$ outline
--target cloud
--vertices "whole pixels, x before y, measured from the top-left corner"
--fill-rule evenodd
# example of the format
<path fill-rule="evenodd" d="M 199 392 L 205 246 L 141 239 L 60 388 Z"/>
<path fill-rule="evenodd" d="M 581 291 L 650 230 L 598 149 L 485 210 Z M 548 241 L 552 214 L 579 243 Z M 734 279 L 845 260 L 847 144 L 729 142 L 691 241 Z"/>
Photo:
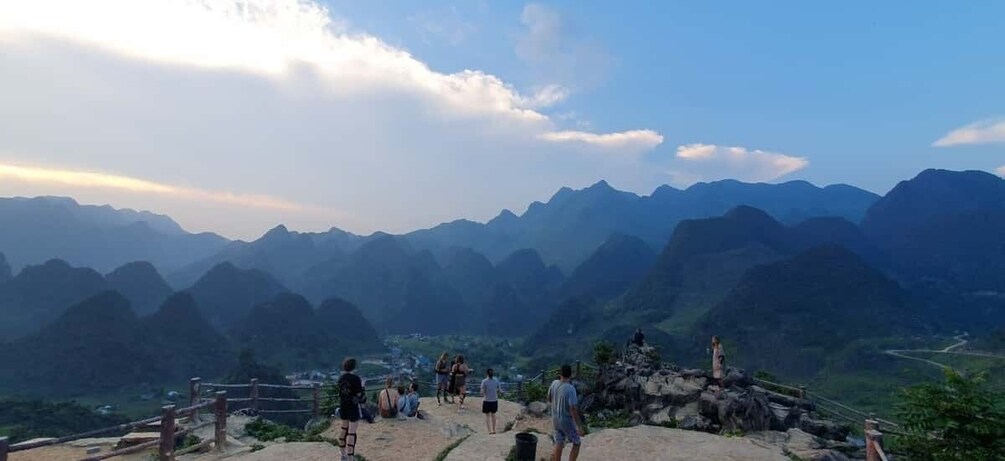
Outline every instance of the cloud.
<path fill-rule="evenodd" d="M 808 159 L 779 153 L 741 147 L 733 147 L 696 143 L 677 146 L 676 154 L 677 164 L 668 172 L 675 184 L 688 184 L 702 180 L 712 180 L 728 178 L 734 178 L 746 181 L 771 181 L 796 171 L 803 169 L 809 165 Z"/>
<path fill-rule="evenodd" d="M 193 188 L 175 186 L 124 176 L 95 172 L 65 170 L 23 166 L 0 163 L 0 178 L 24 181 L 30 183 L 53 184 L 86 188 L 107 189 L 135 193 L 161 195 L 196 201 L 207 201 L 236 206 L 300 212 L 316 211 L 316 208 L 305 206 L 278 198 L 265 195 L 237 194 L 226 192 L 209 191 Z"/>
<path fill-rule="evenodd" d="M 579 143 L 619 150 L 642 151 L 651 150 L 663 142 L 663 136 L 653 130 L 633 130 L 619 133 L 600 134 L 578 131 L 559 131 L 543 133 L 538 137 L 548 141 L 562 143 Z"/>
<path fill-rule="evenodd" d="M 973 123 L 969 125 L 953 130 L 932 144 L 936 147 L 947 147 L 961 145 L 986 144 L 995 143 L 1005 143 L 1005 119 L 991 119 Z"/>
<path fill-rule="evenodd" d="M 0 164 L 45 166 L 51 170 L 109 172 L 159 185 L 205 191 L 249 191 L 342 213 L 337 217 L 272 209 L 220 205 L 210 210 L 169 194 L 121 194 L 123 190 L 41 182 L 0 183 L 0 194 L 53 193 L 88 196 L 88 200 L 170 213 L 189 228 L 212 230 L 237 237 L 254 237 L 280 220 L 294 229 L 323 230 L 335 225 L 359 232 L 378 230 L 400 232 L 462 217 L 487 220 L 503 208 L 517 208 L 550 194 L 561 185 L 584 186 L 603 178 L 641 191 L 654 187 L 654 172 L 612 156 L 582 155 L 587 151 L 641 149 L 654 143 L 622 144 L 595 140 L 638 137 L 633 129 L 623 133 L 584 133 L 579 143 L 548 140 L 549 133 L 561 133 L 556 121 L 541 109 L 563 100 L 568 94 L 560 84 L 546 84 L 523 91 L 484 70 L 470 69 L 446 74 L 372 35 L 349 29 L 344 21 L 314 2 L 299 0 L 94 1 L 10 0 L 0 3 L 0 87 L 6 89 L 0 109 Z"/>
<path fill-rule="evenodd" d="M 1005 165 L 1003 165 L 996 170 L 997 173 L 1002 176 L 1005 177 Z"/>
<path fill-rule="evenodd" d="M 515 51 L 517 56 L 529 65 L 536 79 L 575 90 L 595 86 L 604 80 L 612 63 L 612 59 L 607 51 L 600 45 L 580 35 L 571 26 L 556 7 L 529 2 L 522 11 L 520 20 L 525 29 L 516 44 Z"/>

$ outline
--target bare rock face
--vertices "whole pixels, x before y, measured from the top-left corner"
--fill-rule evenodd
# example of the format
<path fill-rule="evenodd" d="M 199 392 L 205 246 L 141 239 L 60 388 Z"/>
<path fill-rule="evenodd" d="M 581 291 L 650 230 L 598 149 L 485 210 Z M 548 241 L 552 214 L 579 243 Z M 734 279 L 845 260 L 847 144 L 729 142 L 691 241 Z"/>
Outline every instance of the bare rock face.
<path fill-rule="evenodd" d="M 549 408 L 547 404 L 543 402 L 532 402 L 526 406 L 526 411 L 531 415 L 537 417 L 543 417 L 547 415 L 549 411 Z"/>
<path fill-rule="evenodd" d="M 832 440 L 844 440 L 848 433 L 847 427 L 814 418 L 815 407 L 811 401 L 772 392 L 755 385 L 751 376 L 741 369 L 727 367 L 722 390 L 712 386 L 711 373 L 704 370 L 684 369 L 659 361 L 657 352 L 649 346 L 628 345 L 616 363 L 605 368 L 591 389 L 581 383 L 585 396 L 581 403 L 585 411 L 600 415 L 627 410 L 630 424 L 663 425 L 714 433 L 740 431 L 744 432 L 781 431 L 797 428 L 814 436 Z"/>

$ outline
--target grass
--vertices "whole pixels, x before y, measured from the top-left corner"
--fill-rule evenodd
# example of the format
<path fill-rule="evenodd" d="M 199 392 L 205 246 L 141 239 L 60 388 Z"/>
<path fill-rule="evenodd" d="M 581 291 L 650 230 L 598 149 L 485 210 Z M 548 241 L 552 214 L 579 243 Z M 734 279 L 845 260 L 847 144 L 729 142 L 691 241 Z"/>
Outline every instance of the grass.
<path fill-rule="evenodd" d="M 470 437 L 470 435 L 461 438 L 452 443 L 446 447 L 436 456 L 435 461 L 441 461 L 445 460 L 449 453 Z"/>

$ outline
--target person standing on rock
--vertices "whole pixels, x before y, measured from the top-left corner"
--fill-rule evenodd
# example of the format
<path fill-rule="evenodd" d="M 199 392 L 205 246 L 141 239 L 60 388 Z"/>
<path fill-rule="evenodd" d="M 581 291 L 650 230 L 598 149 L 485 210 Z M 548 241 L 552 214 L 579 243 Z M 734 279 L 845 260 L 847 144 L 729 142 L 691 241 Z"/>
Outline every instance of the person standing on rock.
<path fill-rule="evenodd" d="M 464 405 L 466 394 L 466 379 L 471 370 L 465 363 L 465 359 L 463 355 L 458 355 L 451 370 L 451 379 L 456 392 L 459 397 L 459 404 L 458 413 L 465 409 Z"/>
<path fill-rule="evenodd" d="M 486 416 L 486 423 L 489 434 L 496 434 L 496 414 L 498 411 L 498 395 L 500 387 L 500 382 L 495 378 L 493 369 L 489 368 L 486 372 L 486 377 L 481 383 L 481 394 L 484 398 L 483 402 L 482 411 Z"/>
<path fill-rule="evenodd" d="M 554 428 L 554 438 L 555 442 L 552 461 L 561 461 L 564 447 L 567 442 L 572 443 L 569 461 L 577 461 L 581 446 L 581 436 L 585 433 L 579 421 L 578 398 L 575 386 L 571 383 L 572 369 L 571 365 L 566 364 L 561 366 L 559 380 L 552 384 L 548 394 Z"/>
<path fill-rule="evenodd" d="M 342 461 L 355 460 L 355 448 L 357 437 L 358 422 L 363 416 L 362 406 L 367 401 L 361 378 L 354 373 L 358 363 L 355 358 L 349 357 L 343 361 L 343 372 L 338 381 L 338 386 L 340 397 L 340 405 L 339 414 L 341 421 L 341 430 L 339 438 L 340 451 L 342 452 Z"/>
<path fill-rule="evenodd" d="M 440 398 L 441 391 L 443 396 L 443 400 L 452 404 L 453 402 L 448 393 L 450 377 L 450 365 L 448 352 L 444 351 L 435 365 L 436 382 L 437 388 L 436 394 L 438 405 L 442 405 Z"/>
<path fill-rule="evenodd" d="M 641 348 L 645 343 L 645 339 L 644 341 L 645 336 L 641 328 L 638 328 L 633 336 L 632 343 Z"/>
<path fill-rule="evenodd" d="M 722 390 L 722 383 L 724 375 L 724 368 L 725 356 L 723 352 L 721 342 L 718 336 L 713 336 L 711 341 L 712 355 L 712 370 L 715 383 L 718 390 Z"/>

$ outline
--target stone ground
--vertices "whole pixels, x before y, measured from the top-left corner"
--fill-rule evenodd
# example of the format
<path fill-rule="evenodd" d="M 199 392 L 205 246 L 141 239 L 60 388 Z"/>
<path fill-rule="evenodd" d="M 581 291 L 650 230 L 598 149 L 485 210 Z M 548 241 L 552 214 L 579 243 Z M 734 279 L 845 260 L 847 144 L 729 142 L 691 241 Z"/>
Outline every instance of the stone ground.
<path fill-rule="evenodd" d="M 422 399 L 421 407 L 429 417 L 424 420 L 379 420 L 374 424 L 360 424 L 358 451 L 370 461 L 432 460 L 449 445 L 464 440 L 446 456 L 446 461 L 503 461 L 514 445 L 514 434 L 525 430 L 538 433 L 537 460 L 549 460 L 552 441 L 550 434 L 550 419 L 521 415 L 521 407 L 517 403 L 501 401 L 496 427 L 500 432 L 511 422 L 511 430 L 497 434 L 488 434 L 480 411 L 482 399 L 468 398 L 466 411 L 458 414 L 456 406 L 448 405 L 437 407 L 434 399 Z M 789 461 L 778 442 L 810 437 L 798 432 L 767 434 L 759 438 L 718 436 L 706 433 L 649 426 L 637 426 L 632 428 L 599 430 L 585 436 L 580 461 L 630 460 L 666 461 L 705 460 L 728 461 Z M 249 452 L 251 443 L 259 443 L 242 432 L 247 418 L 233 417 L 227 426 L 231 441 L 226 454 L 206 453 L 181 456 L 178 461 L 215 461 L 223 459 L 239 461 L 325 461 L 338 459 L 339 450 L 329 443 L 261 443 L 265 448 L 256 452 Z M 84 457 L 85 449 L 81 447 L 57 446 L 11 455 L 11 461 L 76 461 Z M 150 459 L 150 453 L 142 453 L 126 458 L 115 458 L 127 461 L 145 461 Z M 335 438 L 338 432 L 333 426 L 324 436 Z M 81 446 L 99 445 L 99 441 L 85 442 Z"/>

